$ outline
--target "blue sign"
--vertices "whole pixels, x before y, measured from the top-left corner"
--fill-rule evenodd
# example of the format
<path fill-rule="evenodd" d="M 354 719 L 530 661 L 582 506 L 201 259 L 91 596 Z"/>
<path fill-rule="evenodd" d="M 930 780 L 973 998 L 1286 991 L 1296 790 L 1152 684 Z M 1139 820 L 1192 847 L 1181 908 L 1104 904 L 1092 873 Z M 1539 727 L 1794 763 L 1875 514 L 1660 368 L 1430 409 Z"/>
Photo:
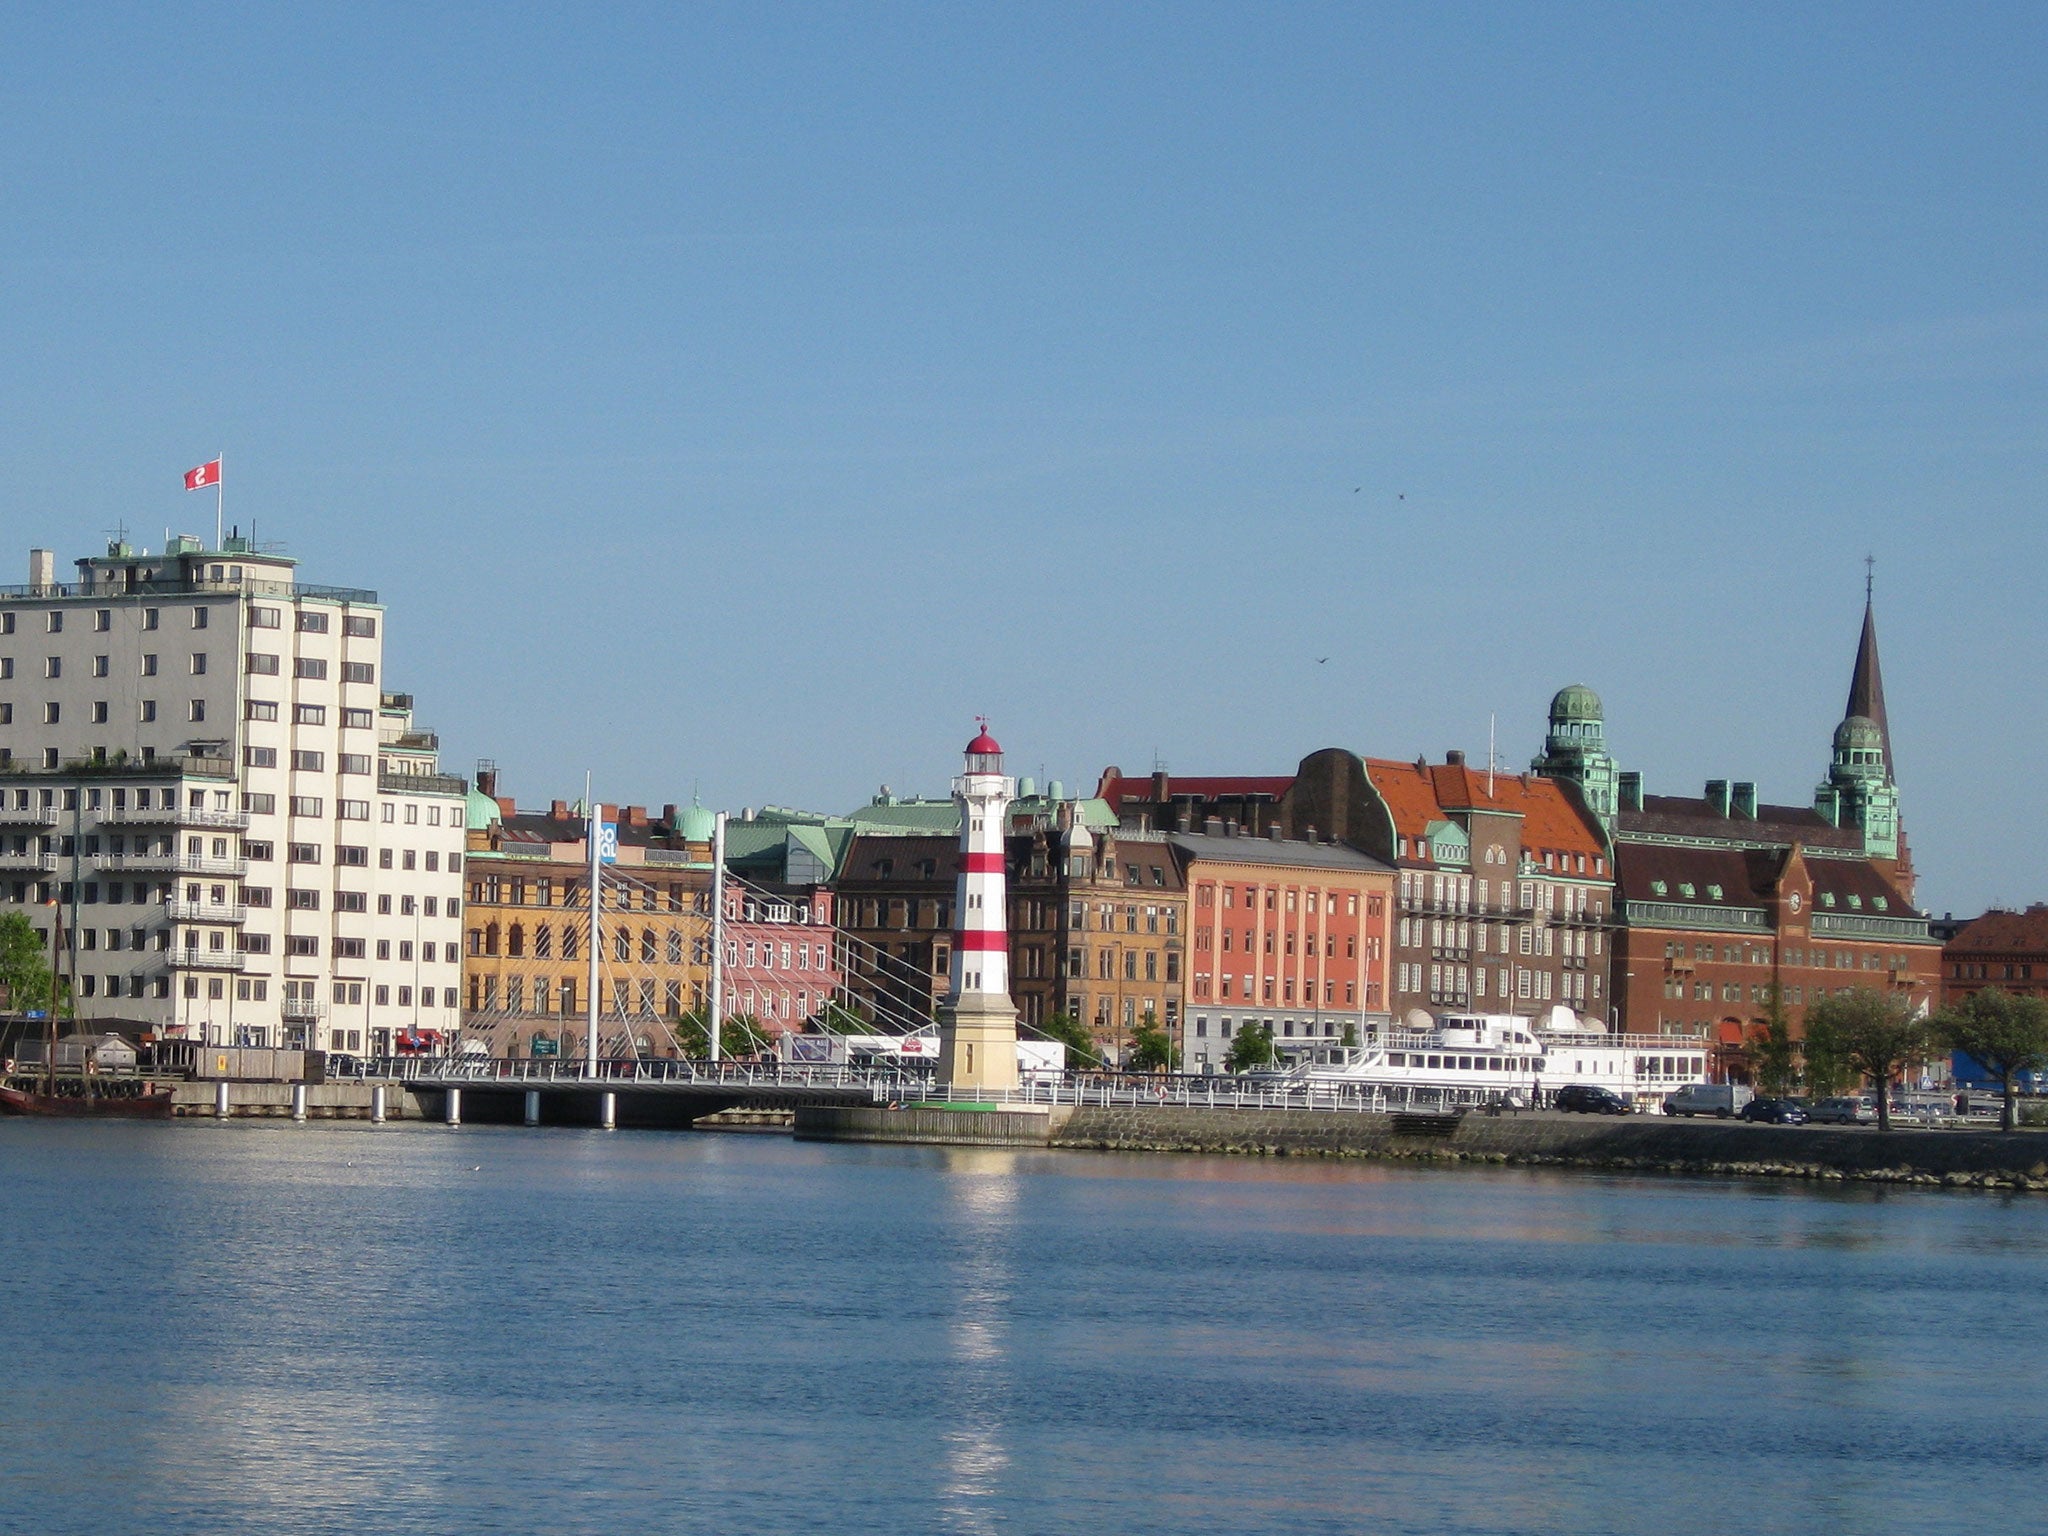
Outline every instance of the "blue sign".
<path fill-rule="evenodd" d="M 600 862 L 604 864 L 616 864 L 618 852 L 618 829 L 616 823 L 600 823 L 598 834 L 598 850 Z"/>
<path fill-rule="evenodd" d="M 50 1016 L 46 1010 L 27 1010 L 24 1015 L 25 1019 L 32 1020 L 45 1020 Z"/>

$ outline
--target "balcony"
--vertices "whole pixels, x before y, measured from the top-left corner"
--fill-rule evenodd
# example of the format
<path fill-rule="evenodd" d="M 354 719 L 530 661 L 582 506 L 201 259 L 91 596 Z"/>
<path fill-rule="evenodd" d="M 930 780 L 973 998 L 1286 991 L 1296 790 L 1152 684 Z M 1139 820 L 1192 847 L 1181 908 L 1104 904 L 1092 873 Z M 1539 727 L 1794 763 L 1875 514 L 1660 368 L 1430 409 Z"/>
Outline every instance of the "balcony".
<path fill-rule="evenodd" d="M 288 1022 L 316 1022 L 325 1017 L 327 1012 L 327 1004 L 316 999 L 287 997 L 281 1003 L 281 1018 Z"/>
<path fill-rule="evenodd" d="M 153 807 L 148 809 L 126 808 L 111 811 L 103 817 L 102 824 L 109 827 L 132 826 L 169 826 L 236 831 L 245 831 L 251 821 L 247 812 L 177 808 Z"/>
<path fill-rule="evenodd" d="M 59 856 L 54 853 L 47 853 L 32 850 L 17 852 L 0 851 L 0 870 L 12 872 L 28 872 L 55 873 L 59 866 Z"/>
<path fill-rule="evenodd" d="M 431 773 L 418 774 L 380 770 L 378 777 L 378 788 L 381 793 L 465 796 L 469 787 L 466 779 L 460 776 Z"/>
<path fill-rule="evenodd" d="M 0 827 L 25 828 L 38 828 L 53 827 L 58 823 L 59 813 L 54 807 L 22 807 L 18 808 L 0 808 Z"/>
<path fill-rule="evenodd" d="M 244 971 L 247 964 L 247 956 L 239 950 L 223 950 L 201 949 L 189 946 L 182 949 L 172 949 L 167 952 L 169 962 L 174 968 L 234 972 Z"/>
<path fill-rule="evenodd" d="M 246 862 L 240 857 L 219 858 L 171 852 L 101 855 L 98 860 L 98 868 L 107 873 L 170 873 L 180 875 L 239 878 L 246 872 Z"/>
<path fill-rule="evenodd" d="M 239 904 L 218 904 L 177 900 L 166 902 L 167 917 L 174 922 L 229 924 L 243 924 L 247 917 L 247 907 Z"/>

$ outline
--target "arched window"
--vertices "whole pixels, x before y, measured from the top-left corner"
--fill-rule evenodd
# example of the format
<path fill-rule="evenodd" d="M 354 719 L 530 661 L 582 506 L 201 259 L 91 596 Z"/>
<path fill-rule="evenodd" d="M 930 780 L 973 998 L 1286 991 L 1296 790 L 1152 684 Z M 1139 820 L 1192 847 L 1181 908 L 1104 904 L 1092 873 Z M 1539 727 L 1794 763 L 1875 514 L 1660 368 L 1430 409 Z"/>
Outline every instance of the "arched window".
<path fill-rule="evenodd" d="M 622 928 L 614 934 L 614 951 L 615 959 L 620 962 L 631 961 L 631 934 Z"/>
<path fill-rule="evenodd" d="M 653 930 L 649 929 L 641 932 L 640 957 L 643 963 L 654 963 L 657 959 L 657 950 L 656 937 Z"/>
<path fill-rule="evenodd" d="M 515 922 L 509 925 L 507 937 L 507 954 L 512 957 L 522 957 L 525 952 L 525 933 L 523 924 Z"/>
<path fill-rule="evenodd" d="M 680 964 L 683 958 L 683 942 L 681 932 L 672 929 L 668 931 L 666 938 L 666 961 L 671 964 Z"/>

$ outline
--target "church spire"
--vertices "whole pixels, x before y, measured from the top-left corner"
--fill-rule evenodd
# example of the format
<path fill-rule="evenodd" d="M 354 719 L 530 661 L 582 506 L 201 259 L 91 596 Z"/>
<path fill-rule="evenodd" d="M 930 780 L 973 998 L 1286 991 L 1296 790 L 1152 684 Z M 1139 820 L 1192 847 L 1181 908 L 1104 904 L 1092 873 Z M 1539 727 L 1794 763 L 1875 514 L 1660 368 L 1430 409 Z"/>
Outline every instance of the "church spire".
<path fill-rule="evenodd" d="M 1896 783 L 1895 768 L 1885 703 L 1874 620 L 1874 557 L 1866 557 L 1866 604 L 1861 634 L 1852 672 L 1852 679 L 1844 718 L 1862 717 L 1871 720 L 1878 728 L 1882 742 L 1886 782 Z"/>

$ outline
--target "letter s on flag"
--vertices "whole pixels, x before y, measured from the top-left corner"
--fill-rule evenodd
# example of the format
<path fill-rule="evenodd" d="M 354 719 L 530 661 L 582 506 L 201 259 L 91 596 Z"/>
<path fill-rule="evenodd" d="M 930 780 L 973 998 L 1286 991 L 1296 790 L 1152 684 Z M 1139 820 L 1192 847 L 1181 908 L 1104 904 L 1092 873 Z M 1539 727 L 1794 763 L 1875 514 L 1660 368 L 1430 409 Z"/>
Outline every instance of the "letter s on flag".
<path fill-rule="evenodd" d="M 221 460 L 217 459 L 187 471 L 184 476 L 184 487 L 187 491 L 219 485 L 221 478 Z"/>

